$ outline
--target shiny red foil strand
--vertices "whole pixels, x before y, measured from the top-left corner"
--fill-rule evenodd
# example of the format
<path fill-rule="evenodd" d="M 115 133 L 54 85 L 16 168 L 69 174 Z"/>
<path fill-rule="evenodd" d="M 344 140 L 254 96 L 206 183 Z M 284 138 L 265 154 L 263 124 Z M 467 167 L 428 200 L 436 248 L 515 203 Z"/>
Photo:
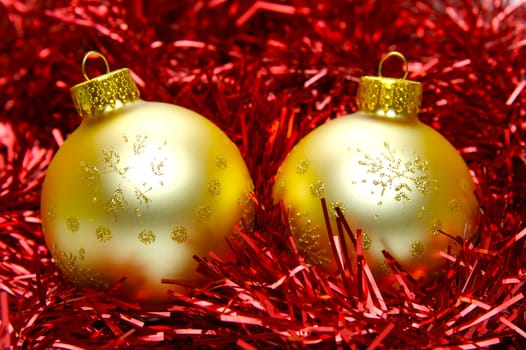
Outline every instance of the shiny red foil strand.
<path fill-rule="evenodd" d="M 331 348 L 446 348 L 469 349 L 484 347 L 520 349 L 525 340 L 525 312 L 526 122 L 526 5 L 519 1 L 352 1 L 257 1 L 223 0 L 201 1 L 0 1 L 0 109 L 0 344 L 5 348 L 59 349 L 156 348 Z M 238 144 L 254 179 L 258 204 L 255 232 L 241 232 L 229 239 L 234 260 L 222 261 L 213 256 L 195 258 L 209 283 L 185 295 L 173 294 L 173 302 L 156 311 L 116 298 L 113 291 L 100 292 L 72 287 L 58 272 L 45 245 L 39 223 L 39 191 L 46 167 L 60 143 L 80 122 L 69 97 L 69 87 L 83 80 L 79 64 L 86 50 L 97 49 L 107 56 L 112 68 L 129 67 L 145 99 L 176 103 L 198 111 L 219 125 Z M 299 255 L 282 217 L 285 211 L 271 202 L 271 189 L 278 166 L 295 143 L 315 127 L 331 119 L 356 110 L 355 97 L 359 76 L 376 74 L 378 61 L 388 50 L 403 51 L 410 63 L 409 78 L 423 82 L 424 92 L 421 119 L 446 136 L 457 147 L 469 166 L 477 184 L 482 213 L 479 242 L 466 244 L 459 255 L 442 254 L 450 264 L 448 278 L 432 289 L 422 290 L 402 273 L 397 276 L 404 287 L 399 291 L 377 289 L 364 261 L 361 273 L 351 268 L 330 277 L 310 266 Z M 385 65 L 384 73 L 397 76 L 401 67 Z M 337 231 L 346 234 L 343 221 Z"/>

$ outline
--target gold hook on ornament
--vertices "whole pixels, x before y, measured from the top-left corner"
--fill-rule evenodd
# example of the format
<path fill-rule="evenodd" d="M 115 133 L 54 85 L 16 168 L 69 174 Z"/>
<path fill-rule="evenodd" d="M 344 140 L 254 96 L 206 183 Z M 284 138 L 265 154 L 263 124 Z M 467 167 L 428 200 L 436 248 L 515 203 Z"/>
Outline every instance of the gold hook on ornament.
<path fill-rule="evenodd" d="M 88 58 L 92 55 L 95 55 L 99 57 L 104 61 L 106 68 L 107 72 L 105 73 L 110 73 L 110 69 L 109 64 L 105 56 L 101 53 L 97 51 L 91 50 L 93 51 L 88 51 L 85 55 L 82 62 L 82 73 L 85 78 L 87 81 L 91 80 L 88 76 L 85 70 L 85 66 Z"/>
<path fill-rule="evenodd" d="M 391 57 L 395 56 L 400 58 L 403 62 L 405 66 L 405 71 L 403 77 L 400 79 L 406 79 L 408 75 L 409 69 L 407 60 L 403 54 L 397 51 L 391 51 L 384 56 L 379 63 L 378 72 L 379 77 L 383 77 L 382 72 L 382 67 L 385 60 Z"/>

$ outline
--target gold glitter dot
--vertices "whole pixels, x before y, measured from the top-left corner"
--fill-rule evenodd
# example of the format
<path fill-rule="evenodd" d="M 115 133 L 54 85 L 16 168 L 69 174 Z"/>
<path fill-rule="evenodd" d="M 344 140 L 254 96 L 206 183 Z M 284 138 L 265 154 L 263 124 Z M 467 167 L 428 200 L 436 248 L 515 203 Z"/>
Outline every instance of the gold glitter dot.
<path fill-rule="evenodd" d="M 429 180 L 427 175 L 423 176 L 415 176 L 413 179 L 415 186 L 421 193 L 421 194 L 425 196 L 431 192 L 431 184 Z"/>
<path fill-rule="evenodd" d="M 370 237 L 367 233 L 363 232 L 362 233 L 362 245 L 363 249 L 369 249 L 372 243 L 372 241 Z"/>
<path fill-rule="evenodd" d="M 96 228 L 96 237 L 99 242 L 104 243 L 110 240 L 111 240 L 112 236 L 111 230 L 107 227 L 101 226 Z"/>
<path fill-rule="evenodd" d="M 56 214 L 54 210 L 55 209 L 48 209 L 47 214 L 48 219 L 53 220 L 56 218 Z"/>
<path fill-rule="evenodd" d="M 242 196 L 238 198 L 238 202 L 237 200 L 239 206 L 244 206 L 250 203 L 252 198 L 250 195 L 250 193 L 245 193 L 241 195 Z"/>
<path fill-rule="evenodd" d="M 85 250 L 84 248 L 80 248 L 78 254 L 79 252 L 79 256 L 81 260 L 84 260 L 85 258 Z"/>
<path fill-rule="evenodd" d="M 225 169 L 229 166 L 228 165 L 226 158 L 220 155 L 219 154 L 216 158 L 216 166 L 221 169 Z"/>
<path fill-rule="evenodd" d="M 240 227 L 246 227 L 251 228 L 253 225 L 255 210 L 254 203 L 251 194 L 247 192 L 243 194 L 238 198 L 237 203 L 242 209 L 242 216 L 239 222 Z"/>
<path fill-rule="evenodd" d="M 380 268 L 382 272 L 387 273 L 392 272 L 392 270 L 388 263 L 386 262 L 388 261 L 383 260 L 381 264 L 380 263 Z"/>
<path fill-rule="evenodd" d="M 138 235 L 138 239 L 141 243 L 145 245 L 149 245 L 156 241 L 156 235 L 150 230 L 142 230 Z"/>
<path fill-rule="evenodd" d="M 212 212 L 209 206 L 200 206 L 196 211 L 196 217 L 197 221 L 201 223 L 205 223 L 209 221 L 210 217 L 212 216 Z"/>
<path fill-rule="evenodd" d="M 187 229 L 181 226 L 177 226 L 171 230 L 171 234 L 170 235 L 172 240 L 179 243 L 182 243 L 186 241 L 188 237 L 188 233 Z"/>
<path fill-rule="evenodd" d="M 340 208 L 341 211 L 344 215 L 346 210 L 344 204 L 340 202 L 333 202 L 331 203 L 330 203 L 328 208 L 329 212 L 329 213 L 332 217 L 337 218 L 338 216 L 337 211 L 336 213 L 336 208 Z"/>
<path fill-rule="evenodd" d="M 435 235 L 439 234 L 443 227 L 442 223 L 440 220 L 436 219 L 432 221 L 431 226 L 432 234 Z"/>
<path fill-rule="evenodd" d="M 424 253 L 424 244 L 422 241 L 416 240 L 412 242 L 410 246 L 410 251 L 413 257 L 414 256 L 422 256 Z"/>
<path fill-rule="evenodd" d="M 324 193 L 325 188 L 325 184 L 321 180 L 317 180 L 317 181 L 313 183 L 310 185 L 310 189 L 312 194 L 317 197 L 321 197 Z"/>
<path fill-rule="evenodd" d="M 142 212 L 140 208 L 135 208 L 135 215 L 138 217 L 142 216 Z"/>
<path fill-rule="evenodd" d="M 298 165 L 296 171 L 299 174 L 303 174 L 308 171 L 308 169 L 310 165 L 310 161 L 308 160 L 301 160 Z"/>
<path fill-rule="evenodd" d="M 448 207 L 451 213 L 456 213 L 458 212 L 460 208 L 460 204 L 458 200 L 457 199 L 453 199 L 448 203 Z"/>
<path fill-rule="evenodd" d="M 219 181 L 214 179 L 214 180 L 209 181 L 208 186 L 208 191 L 211 196 L 218 196 L 220 195 L 222 190 L 222 186 L 220 182 Z"/>
<path fill-rule="evenodd" d="M 66 225 L 67 229 L 71 232 L 77 232 L 79 228 L 79 222 L 77 218 L 73 217 L 70 217 L 66 219 Z"/>
<path fill-rule="evenodd" d="M 285 181 L 283 180 L 281 180 L 277 182 L 275 192 L 277 197 L 281 197 L 282 196 L 286 186 L 285 185 Z"/>

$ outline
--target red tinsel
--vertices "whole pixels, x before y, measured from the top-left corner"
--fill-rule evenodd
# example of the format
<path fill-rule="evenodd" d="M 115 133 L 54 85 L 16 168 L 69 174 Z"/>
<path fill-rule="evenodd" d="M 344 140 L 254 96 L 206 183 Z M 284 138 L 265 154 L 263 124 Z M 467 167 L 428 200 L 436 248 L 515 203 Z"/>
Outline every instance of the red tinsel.
<path fill-rule="evenodd" d="M 361 349 L 390 348 L 432 349 L 523 348 L 526 341 L 526 248 L 526 4 L 522 1 L 393 0 L 269 1 L 216 0 L 186 1 L 0 0 L 0 348 L 62 349 L 161 348 L 295 348 L 316 347 Z M 200 270 L 210 282 L 186 295 L 173 295 L 173 303 L 155 311 L 118 299 L 112 293 L 75 288 L 58 272 L 44 243 L 39 220 L 39 190 L 48 162 L 64 138 L 81 122 L 70 100 L 69 87 L 83 80 L 79 69 L 82 56 L 93 48 L 107 56 L 112 68 L 130 67 L 144 99 L 175 103 L 196 110 L 220 126 L 240 147 L 254 179 L 258 204 L 256 230 L 228 238 L 233 252 L 232 261 L 223 261 L 213 255 L 197 258 Z M 483 215 L 478 244 L 466 244 L 458 256 L 443 255 L 452 264 L 448 278 L 434 290 L 421 290 L 401 274 L 398 278 L 403 288 L 399 291 L 378 289 L 364 261 L 361 274 L 327 276 L 302 261 L 281 218 L 282 209 L 271 204 L 272 179 L 285 155 L 299 139 L 326 120 L 354 111 L 357 82 L 361 75 L 374 75 L 380 58 L 390 50 L 402 51 L 410 62 L 410 79 L 423 82 L 424 92 L 421 120 L 440 131 L 461 151 L 477 183 Z M 345 223 L 340 221 L 339 232 L 345 232 Z"/>

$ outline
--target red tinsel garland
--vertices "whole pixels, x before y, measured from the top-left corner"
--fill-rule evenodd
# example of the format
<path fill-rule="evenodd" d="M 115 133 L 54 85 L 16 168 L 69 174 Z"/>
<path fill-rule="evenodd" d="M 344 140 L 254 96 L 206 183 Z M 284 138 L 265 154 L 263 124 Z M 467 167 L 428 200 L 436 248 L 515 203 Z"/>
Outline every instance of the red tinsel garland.
<path fill-rule="evenodd" d="M 356 349 L 395 348 L 428 349 L 523 348 L 526 341 L 526 267 L 525 250 L 526 220 L 526 4 L 522 1 L 372 1 L 305 1 L 250 1 L 234 0 L 182 1 L 0 0 L 0 348 L 68 349 L 237 347 L 242 349 L 271 348 L 338 347 Z M 114 298 L 111 291 L 105 293 L 73 287 L 65 281 L 52 262 L 40 229 L 39 196 L 45 169 L 57 147 L 80 122 L 69 96 L 68 88 L 82 80 L 79 63 L 90 48 L 104 52 L 113 68 L 130 67 L 145 99 L 175 103 L 196 110 L 218 124 L 240 147 L 254 179 L 258 203 L 256 231 L 231 237 L 232 261 L 222 261 L 213 255 L 197 258 L 200 270 L 211 282 L 185 296 L 174 295 L 172 304 L 155 311 Z M 451 262 L 451 273 L 443 284 L 433 290 L 421 290 L 402 280 L 403 291 L 378 290 L 366 272 L 346 284 L 339 275 L 329 276 L 303 263 L 281 218 L 282 210 L 270 203 L 272 180 L 284 156 L 301 137 L 326 120 L 354 111 L 358 77 L 374 74 L 380 57 L 393 48 L 404 53 L 410 62 L 410 79 L 423 82 L 424 92 L 421 120 L 443 133 L 463 154 L 478 185 L 483 214 L 478 245 L 466 245 L 458 257 L 443 256 Z"/>

